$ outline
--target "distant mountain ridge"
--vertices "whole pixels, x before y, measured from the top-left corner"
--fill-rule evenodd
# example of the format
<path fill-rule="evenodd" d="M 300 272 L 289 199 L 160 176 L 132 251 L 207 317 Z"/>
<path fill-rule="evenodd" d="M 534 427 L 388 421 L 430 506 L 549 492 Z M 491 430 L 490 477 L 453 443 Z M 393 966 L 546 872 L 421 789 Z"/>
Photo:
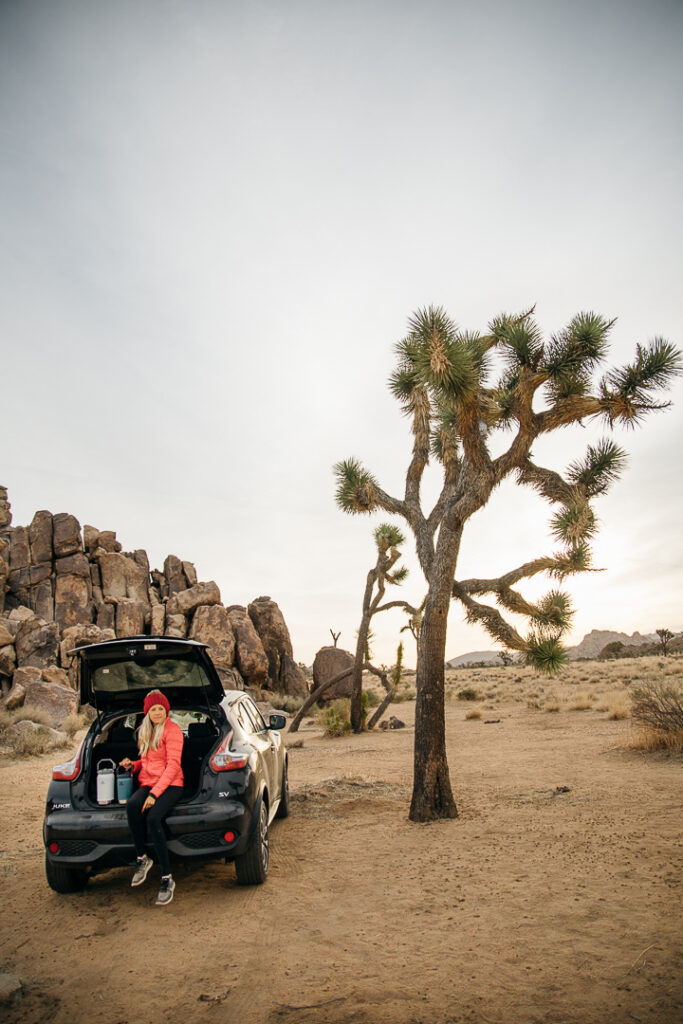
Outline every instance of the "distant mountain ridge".
<path fill-rule="evenodd" d="M 630 635 L 617 631 L 593 629 L 590 633 L 586 634 L 580 643 L 567 649 L 571 660 L 577 660 L 583 658 L 596 658 L 607 644 L 618 641 L 626 646 L 637 646 L 658 641 L 657 633 L 641 634 L 637 631 Z M 455 668 L 474 663 L 495 664 L 500 664 L 499 652 L 495 650 L 469 652 L 455 657 L 446 662 L 449 667 Z"/>

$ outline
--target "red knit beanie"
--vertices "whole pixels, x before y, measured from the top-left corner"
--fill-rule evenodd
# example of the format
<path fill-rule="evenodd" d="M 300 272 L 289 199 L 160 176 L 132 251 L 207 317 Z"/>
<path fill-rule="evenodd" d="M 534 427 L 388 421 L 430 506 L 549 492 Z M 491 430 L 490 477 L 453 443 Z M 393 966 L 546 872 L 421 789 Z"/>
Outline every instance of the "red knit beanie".
<path fill-rule="evenodd" d="M 143 710 L 144 714 L 148 713 L 151 707 L 156 705 L 160 705 L 164 707 L 168 716 L 170 709 L 170 705 L 168 700 L 159 690 L 154 690 L 146 695 L 143 705 Z"/>

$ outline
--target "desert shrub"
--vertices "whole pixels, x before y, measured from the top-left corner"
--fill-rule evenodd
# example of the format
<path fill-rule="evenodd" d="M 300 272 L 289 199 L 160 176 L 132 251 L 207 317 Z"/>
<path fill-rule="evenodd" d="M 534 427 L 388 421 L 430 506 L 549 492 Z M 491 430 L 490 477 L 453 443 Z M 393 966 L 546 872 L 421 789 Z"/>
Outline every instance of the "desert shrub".
<path fill-rule="evenodd" d="M 321 722 L 325 736 L 332 737 L 336 737 L 341 736 L 351 731 L 350 712 L 350 700 L 346 698 L 341 698 L 334 701 L 321 712 Z"/>
<path fill-rule="evenodd" d="M 482 715 L 481 711 L 474 709 L 470 709 L 465 715 L 465 719 L 470 720 L 481 719 Z"/>
<path fill-rule="evenodd" d="M 71 737 L 80 730 L 87 729 L 90 723 L 88 716 L 82 713 L 73 712 L 64 719 L 60 725 L 60 729 L 65 732 Z"/>
<path fill-rule="evenodd" d="M 467 687 L 458 691 L 456 695 L 457 699 L 463 701 L 473 701 L 478 699 L 478 694 L 476 690 L 471 687 Z"/>
<path fill-rule="evenodd" d="M 377 707 L 381 703 L 381 699 L 378 693 L 374 690 L 368 690 L 363 692 L 366 699 L 366 705 L 368 708 L 373 707 Z"/>
<path fill-rule="evenodd" d="M 28 706 L 15 709 L 11 711 L 0 711 L 0 737 L 11 726 L 21 721 L 32 721 L 39 725 L 47 726 L 51 726 L 51 719 L 45 712 L 39 709 Z"/>
<path fill-rule="evenodd" d="M 631 714 L 634 721 L 639 725 L 663 733 L 683 733 L 683 689 L 680 684 L 648 679 L 633 690 L 631 695 L 632 703 Z"/>
<path fill-rule="evenodd" d="M 292 713 L 297 712 L 303 704 L 305 698 L 276 692 L 271 695 L 269 702 L 274 709 Z"/>
<path fill-rule="evenodd" d="M 592 700 L 595 699 L 593 694 L 578 693 L 569 706 L 569 710 L 579 711 L 592 710 Z"/>
<path fill-rule="evenodd" d="M 665 731 L 646 725 L 641 725 L 632 732 L 627 744 L 632 749 L 648 752 L 660 751 L 683 752 L 683 729 Z"/>

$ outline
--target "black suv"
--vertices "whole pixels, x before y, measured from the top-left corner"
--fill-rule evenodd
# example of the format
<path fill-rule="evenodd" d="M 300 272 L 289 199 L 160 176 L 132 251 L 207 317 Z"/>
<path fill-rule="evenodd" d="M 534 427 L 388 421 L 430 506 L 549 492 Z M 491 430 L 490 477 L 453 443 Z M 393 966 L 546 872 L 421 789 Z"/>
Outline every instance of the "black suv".
<path fill-rule="evenodd" d="M 182 761 L 185 794 L 165 820 L 170 858 L 178 862 L 220 858 L 234 862 L 239 884 L 261 884 L 268 872 L 268 828 L 274 818 L 288 815 L 287 754 L 279 731 L 287 725 L 285 715 L 271 714 L 267 725 L 252 699 L 241 691 L 225 691 L 203 643 L 173 638 L 141 636 L 79 647 L 81 703 L 92 705 L 97 715 L 72 760 L 53 768 L 43 827 L 47 883 L 59 894 L 82 890 L 91 875 L 136 862 L 124 802 L 98 802 L 98 764 L 103 776 L 123 759 L 138 757 L 135 730 L 143 719 L 142 706 L 147 693 L 158 688 L 169 698 L 172 719 L 184 730 Z M 100 799 L 112 795 L 99 786 Z"/>

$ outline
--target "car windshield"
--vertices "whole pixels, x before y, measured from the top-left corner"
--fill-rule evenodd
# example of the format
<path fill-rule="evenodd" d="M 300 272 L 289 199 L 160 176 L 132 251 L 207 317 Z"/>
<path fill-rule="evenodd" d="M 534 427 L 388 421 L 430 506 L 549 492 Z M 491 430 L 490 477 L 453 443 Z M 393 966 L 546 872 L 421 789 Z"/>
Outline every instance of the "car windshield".
<path fill-rule="evenodd" d="M 129 691 L 156 689 L 171 691 L 175 688 L 193 688 L 199 690 L 210 687 L 211 683 L 203 667 L 193 659 L 153 657 L 123 660 L 92 668 L 91 683 L 94 692 L 119 693 Z"/>

